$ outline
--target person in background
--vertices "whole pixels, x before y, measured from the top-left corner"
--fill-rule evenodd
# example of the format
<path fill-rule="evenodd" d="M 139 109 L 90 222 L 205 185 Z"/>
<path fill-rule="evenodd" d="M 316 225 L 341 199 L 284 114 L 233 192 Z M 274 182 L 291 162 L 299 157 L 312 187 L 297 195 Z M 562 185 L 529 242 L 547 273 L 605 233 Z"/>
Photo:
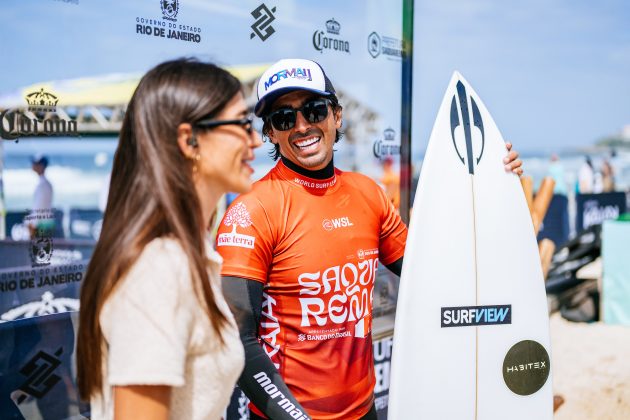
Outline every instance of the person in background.
<path fill-rule="evenodd" d="M 38 182 L 33 194 L 33 202 L 30 213 L 27 217 L 26 225 L 28 227 L 31 238 L 35 238 L 38 229 L 52 232 L 54 229 L 54 214 L 52 206 L 53 198 L 53 188 L 45 173 L 49 163 L 48 157 L 42 154 L 38 154 L 31 157 L 31 165 L 32 169 L 38 176 Z"/>
<path fill-rule="evenodd" d="M 394 206 L 398 211 L 400 202 L 400 174 L 395 172 L 393 169 L 393 158 L 390 156 L 386 156 L 382 162 L 383 170 L 383 174 L 380 181 L 384 188 L 386 194 Z"/>
<path fill-rule="evenodd" d="M 602 163 L 601 171 L 602 177 L 602 192 L 613 192 L 615 189 L 614 173 L 613 168 L 609 161 L 605 158 Z"/>
<path fill-rule="evenodd" d="M 220 283 L 221 258 L 214 250 L 207 232 L 220 197 L 228 191 L 248 192 L 251 188 L 253 149 L 261 145 L 261 139 L 253 129 L 239 81 L 228 72 L 214 65 L 189 59 L 181 59 L 163 63 L 150 70 L 141 80 L 127 108 L 113 165 L 110 188 L 101 233 L 83 281 L 77 347 L 78 384 L 82 399 L 91 399 L 91 419 L 221 419 L 243 365 L 244 354 L 236 325 L 222 294 Z"/>
<path fill-rule="evenodd" d="M 551 154 L 550 163 L 548 169 L 548 175 L 554 179 L 555 183 L 554 190 L 554 194 L 557 194 L 567 196 L 567 188 L 564 167 L 557 154 Z"/>
<path fill-rule="evenodd" d="M 578 175 L 578 192 L 581 194 L 586 194 L 593 193 L 594 185 L 594 175 L 593 165 L 590 156 L 586 156 L 584 161 L 579 170 Z"/>

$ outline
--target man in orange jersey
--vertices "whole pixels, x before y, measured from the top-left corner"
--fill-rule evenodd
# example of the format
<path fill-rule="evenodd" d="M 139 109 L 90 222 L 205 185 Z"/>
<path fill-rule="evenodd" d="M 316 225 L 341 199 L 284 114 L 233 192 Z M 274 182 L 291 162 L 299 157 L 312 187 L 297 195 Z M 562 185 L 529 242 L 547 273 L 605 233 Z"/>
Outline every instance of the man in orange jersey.
<path fill-rule="evenodd" d="M 252 191 L 239 197 L 233 202 L 220 225 L 217 237 L 217 248 L 224 260 L 222 273 L 224 292 L 238 323 L 246 355 L 246 365 L 239 384 L 251 401 L 252 419 L 376 419 L 373 391 L 375 380 L 371 338 L 373 289 L 379 261 L 400 276 L 407 231 L 396 210 L 382 189 L 371 179 L 361 174 L 339 171 L 333 165 L 333 146 L 340 138 L 342 111 L 332 84 L 319 64 L 304 59 L 284 59 L 274 64 L 264 72 L 258 83 L 258 99 L 254 112 L 264 120 L 263 132 L 274 145 L 274 158 L 279 162 L 267 175 L 255 183 Z M 521 172 L 519 155 L 512 151 L 507 158 L 510 170 Z"/>

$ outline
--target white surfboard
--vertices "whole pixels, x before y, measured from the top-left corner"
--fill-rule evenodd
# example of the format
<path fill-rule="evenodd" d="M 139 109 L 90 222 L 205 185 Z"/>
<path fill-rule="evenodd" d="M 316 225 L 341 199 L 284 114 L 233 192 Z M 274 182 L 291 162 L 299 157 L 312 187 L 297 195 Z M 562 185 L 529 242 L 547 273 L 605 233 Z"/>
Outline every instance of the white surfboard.
<path fill-rule="evenodd" d="M 395 326 L 388 414 L 390 420 L 424 419 L 483 420 L 543 420 L 552 418 L 552 401 L 549 326 L 544 282 L 532 222 L 518 177 L 504 170 L 503 159 L 507 153 L 503 139 L 492 118 L 475 92 L 459 73 L 455 71 L 440 107 L 425 155 L 412 214 L 399 291 Z"/>

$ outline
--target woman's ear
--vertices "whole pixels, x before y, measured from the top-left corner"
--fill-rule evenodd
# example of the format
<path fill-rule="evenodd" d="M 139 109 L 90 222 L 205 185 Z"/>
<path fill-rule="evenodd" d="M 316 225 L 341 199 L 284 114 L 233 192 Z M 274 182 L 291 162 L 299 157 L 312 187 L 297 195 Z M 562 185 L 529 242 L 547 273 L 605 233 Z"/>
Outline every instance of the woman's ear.
<path fill-rule="evenodd" d="M 177 129 L 177 140 L 180 150 L 184 156 L 188 158 L 192 158 L 195 152 L 197 145 L 195 137 L 193 132 L 192 127 L 189 123 L 180 123 Z"/>

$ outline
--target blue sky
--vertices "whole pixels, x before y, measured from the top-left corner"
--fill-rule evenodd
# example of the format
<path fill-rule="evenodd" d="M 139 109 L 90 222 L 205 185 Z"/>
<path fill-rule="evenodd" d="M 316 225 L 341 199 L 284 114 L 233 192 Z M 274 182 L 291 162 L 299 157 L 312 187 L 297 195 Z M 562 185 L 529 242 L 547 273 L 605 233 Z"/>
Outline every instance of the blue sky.
<path fill-rule="evenodd" d="M 510 140 L 522 151 L 561 151 L 572 147 L 589 145 L 601 137 L 618 132 L 626 124 L 630 124 L 630 2 L 619 0 L 529 0 L 524 2 L 492 0 L 417 0 L 415 4 L 414 69 L 414 149 L 424 149 L 441 100 L 452 72 L 458 69 L 471 84 L 484 102 L 505 138 Z"/>
<path fill-rule="evenodd" d="M 453 71 L 459 70 L 480 95 L 506 139 L 511 140 L 519 150 L 549 152 L 590 145 L 599 138 L 616 132 L 630 122 L 630 26 L 630 3 L 622 0 L 529 0 L 525 2 L 493 0 L 415 0 L 413 150 L 418 153 L 424 150 L 445 89 Z M 181 42 L 163 42 L 156 48 L 156 39 L 135 36 L 135 17 L 160 18 L 159 0 L 111 1 L 106 5 L 98 0 L 79 0 L 79 5 L 50 0 L 4 0 L 3 5 L 3 64 L 0 68 L 0 92 L 45 80 L 91 76 L 116 72 L 142 72 L 165 56 L 178 56 L 198 53 L 198 46 Z M 340 18 L 346 35 L 371 26 L 394 36 L 398 26 L 385 23 L 398 9 L 394 2 L 358 0 L 341 2 L 325 0 L 313 4 L 298 0 L 266 0 L 267 5 L 278 5 L 276 27 L 304 28 L 303 38 L 274 36 L 264 44 L 249 41 L 250 10 L 260 4 L 260 0 L 238 1 L 180 0 L 179 22 L 202 26 L 207 58 L 225 57 L 257 63 L 273 61 L 277 57 L 269 55 L 267 47 L 275 43 L 275 54 L 298 55 L 309 40 L 315 24 L 333 16 Z M 359 54 L 363 37 L 353 42 L 353 58 L 359 68 L 371 59 Z M 357 87 L 361 80 L 342 78 L 340 82 Z M 335 58 L 330 55 L 322 58 L 325 66 Z M 236 50 L 227 39 L 245 46 Z M 52 22 L 53 30 L 37 22 Z M 29 65 L 20 65 L 24 57 L 29 57 Z M 207 16 L 220 16 L 216 21 L 209 21 Z M 356 4 L 366 5 L 359 14 Z M 361 97 L 365 88 L 356 89 Z"/>

